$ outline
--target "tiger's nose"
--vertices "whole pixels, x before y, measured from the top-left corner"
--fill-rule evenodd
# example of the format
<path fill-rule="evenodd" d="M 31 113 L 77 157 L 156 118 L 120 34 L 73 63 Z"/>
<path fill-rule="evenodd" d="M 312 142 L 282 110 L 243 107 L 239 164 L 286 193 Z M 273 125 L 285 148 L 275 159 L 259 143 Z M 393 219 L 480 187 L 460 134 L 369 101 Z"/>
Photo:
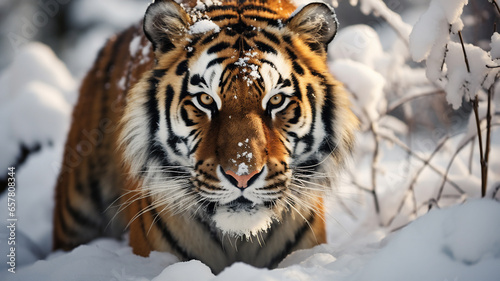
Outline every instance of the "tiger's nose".
<path fill-rule="evenodd" d="M 254 171 L 250 173 L 244 175 L 240 175 L 230 170 L 225 171 L 221 168 L 222 173 L 232 184 L 240 189 L 244 189 L 246 188 L 254 182 L 259 176 L 262 173 L 263 169 L 260 171 Z"/>

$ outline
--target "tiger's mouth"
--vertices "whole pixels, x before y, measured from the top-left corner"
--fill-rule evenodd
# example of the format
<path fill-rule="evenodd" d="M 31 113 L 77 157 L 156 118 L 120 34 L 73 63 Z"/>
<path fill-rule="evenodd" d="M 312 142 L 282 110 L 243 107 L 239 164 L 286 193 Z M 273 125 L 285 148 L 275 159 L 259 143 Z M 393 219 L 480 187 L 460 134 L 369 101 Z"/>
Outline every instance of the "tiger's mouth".
<path fill-rule="evenodd" d="M 251 201 L 243 196 L 241 196 L 236 199 L 228 203 L 223 205 L 223 206 L 232 210 L 236 212 L 241 211 L 245 211 L 250 212 L 255 209 L 257 208 L 257 203 Z"/>

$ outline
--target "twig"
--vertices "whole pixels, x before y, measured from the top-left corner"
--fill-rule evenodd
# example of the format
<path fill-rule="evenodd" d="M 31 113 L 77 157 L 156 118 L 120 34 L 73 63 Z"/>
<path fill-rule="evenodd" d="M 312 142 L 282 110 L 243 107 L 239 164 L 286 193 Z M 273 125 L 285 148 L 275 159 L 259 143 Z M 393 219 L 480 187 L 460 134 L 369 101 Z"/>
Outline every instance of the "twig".
<path fill-rule="evenodd" d="M 405 96 L 400 99 L 393 102 L 389 105 L 385 113 L 386 114 L 381 114 L 381 116 L 379 119 L 384 116 L 388 113 L 391 112 L 401 105 L 406 103 L 412 100 L 423 97 L 441 94 L 445 94 L 446 93 L 442 90 L 438 90 L 429 92 L 422 93 L 418 93 L 413 95 Z"/>
<path fill-rule="evenodd" d="M 484 164 L 483 162 L 481 163 L 482 173 L 482 178 L 484 182 L 482 184 L 482 197 L 485 197 L 486 193 L 488 177 L 489 156 L 490 152 L 491 136 L 491 118 L 492 120 L 491 111 L 491 104 L 492 96 L 494 92 L 493 89 L 495 84 L 494 82 L 490 88 L 489 87 L 488 94 L 487 112 L 486 119 L 487 124 L 486 129 L 487 129 L 486 134 L 486 146 L 484 160 Z"/>
<path fill-rule="evenodd" d="M 444 186 L 447 181 L 449 182 L 449 180 L 447 177 L 448 172 L 454 160 L 458 154 L 471 140 L 475 138 L 475 136 L 471 136 L 470 138 L 463 142 L 463 143 L 455 152 L 447 166 L 446 172 L 444 175 L 443 181 L 438 192 L 437 199 L 435 199 L 439 201 L 442 196 L 442 193 L 444 189 Z M 500 123 L 498 124 L 491 124 L 491 127 L 500 125 Z M 479 131 L 478 134 L 479 136 L 481 133 L 481 131 Z M 463 191 L 459 193 L 464 193 Z"/>
<path fill-rule="evenodd" d="M 495 189 L 493 191 L 492 195 L 492 199 L 496 199 L 495 198 L 497 194 L 500 189 L 500 184 L 498 185 L 497 185 Z"/>
<path fill-rule="evenodd" d="M 423 164 L 415 174 L 403 199 L 398 207 L 397 211 L 394 215 L 394 216 L 390 218 L 387 225 L 390 225 L 395 218 L 396 218 L 398 213 L 400 213 L 404 205 L 407 196 L 412 193 L 414 194 L 414 186 L 417 180 L 424 169 L 429 166 L 429 164 L 432 159 L 446 142 L 449 138 L 449 136 L 445 136 L 440 142 L 428 158 L 424 161 L 423 162 L 422 160 Z M 415 215 L 417 215 L 418 208 L 416 205 L 416 201 L 414 198 L 415 210 Z"/>
<path fill-rule="evenodd" d="M 413 156 L 419 160 L 425 163 L 426 159 L 420 156 L 399 140 L 383 133 L 379 133 L 379 136 L 392 142 L 400 147 L 407 152 L 408 152 Z M 445 176 L 443 171 L 440 170 L 433 165 L 429 163 L 428 162 L 428 167 L 434 171 L 441 176 Z M 465 192 L 453 181 L 447 178 L 447 182 L 451 184 L 458 192 L 463 193 Z"/>
<path fill-rule="evenodd" d="M 369 191 L 372 195 L 374 200 L 375 210 L 377 214 L 380 214 L 380 205 L 378 199 L 377 193 L 376 192 L 377 188 L 376 181 L 376 174 L 377 172 L 376 165 L 378 161 L 379 155 L 379 144 L 378 131 L 375 125 L 376 121 L 371 120 L 368 113 L 365 108 L 362 108 L 361 112 L 366 116 L 370 123 L 370 128 L 374 138 L 375 146 L 372 162 L 371 169 L 372 185 L 372 189 Z"/>
<path fill-rule="evenodd" d="M 469 174 L 472 174 L 473 160 L 474 152 L 474 148 L 475 138 L 474 140 L 473 138 L 470 152 L 469 161 Z"/>
<path fill-rule="evenodd" d="M 482 181 L 481 184 L 481 190 L 485 189 L 485 181 L 484 177 L 485 175 L 483 167 L 484 167 L 484 160 L 483 143 L 481 130 L 480 125 L 480 119 L 478 111 L 478 96 L 476 95 L 474 100 L 473 101 L 473 109 L 475 117 L 477 130 L 479 147 L 480 153 L 481 176 Z M 484 198 L 484 195 L 482 191 L 482 195 Z"/>
<path fill-rule="evenodd" d="M 374 124 L 375 123 L 371 123 L 371 129 L 374 137 L 375 145 L 375 149 L 373 155 L 371 170 L 372 175 L 372 193 L 374 200 L 376 214 L 380 214 L 380 208 L 376 191 L 376 179 L 377 171 L 376 167 L 378 162 L 379 156 L 379 139 L 377 134 L 377 130 Z"/>
<path fill-rule="evenodd" d="M 466 65 L 468 73 L 470 73 L 470 69 L 469 62 L 467 56 L 467 55 L 464 44 L 462 35 L 461 31 L 458 31 L 458 33 L 460 40 L 464 56 L 464 58 Z"/>
<path fill-rule="evenodd" d="M 499 14 L 500 12 L 500 8 L 497 2 L 495 1 L 497 0 L 492 0 L 492 2 L 496 9 Z"/>

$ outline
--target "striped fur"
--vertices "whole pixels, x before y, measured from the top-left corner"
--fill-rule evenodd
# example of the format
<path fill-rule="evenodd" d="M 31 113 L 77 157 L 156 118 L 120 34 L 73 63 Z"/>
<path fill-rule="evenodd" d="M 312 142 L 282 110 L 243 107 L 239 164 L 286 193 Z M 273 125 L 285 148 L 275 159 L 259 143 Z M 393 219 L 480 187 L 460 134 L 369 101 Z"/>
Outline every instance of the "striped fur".
<path fill-rule="evenodd" d="M 130 228 L 130 244 L 136 254 L 147 256 L 152 250 L 172 252 L 182 260 L 199 259 L 218 272 L 233 262 L 241 261 L 260 267 L 274 267 L 290 252 L 326 242 L 322 196 L 331 191 L 336 178 L 351 150 L 357 121 L 349 108 L 348 98 L 340 85 L 328 72 L 326 61 L 326 47 L 336 33 L 337 23 L 332 9 L 323 4 L 313 3 L 294 13 L 295 7 L 285 1 L 228 1 L 205 8 L 190 2 L 179 5 L 171 0 L 157 1 L 147 9 L 143 28 L 133 27 L 109 41 L 102 50 L 82 86 L 66 148 L 63 165 L 57 186 L 54 231 L 54 247 L 67 250 L 100 236 L 119 237 L 126 228 Z M 147 48 L 134 53 L 128 45 L 134 40 Z"/>

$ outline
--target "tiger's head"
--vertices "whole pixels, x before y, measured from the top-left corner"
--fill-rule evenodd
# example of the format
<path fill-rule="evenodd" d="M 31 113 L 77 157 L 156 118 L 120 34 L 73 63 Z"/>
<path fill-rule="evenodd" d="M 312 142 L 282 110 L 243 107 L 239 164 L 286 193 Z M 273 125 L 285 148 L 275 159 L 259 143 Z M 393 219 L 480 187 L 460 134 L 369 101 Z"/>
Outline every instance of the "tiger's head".
<path fill-rule="evenodd" d="M 153 198 L 152 204 L 171 214 L 187 214 L 203 219 L 225 234 L 249 237 L 267 229 L 287 212 L 314 212 L 322 195 L 332 189 L 331 183 L 351 150 L 356 119 L 350 110 L 347 95 L 329 73 L 326 63 L 326 47 L 337 31 L 337 21 L 333 9 L 322 3 L 310 4 L 295 12 L 289 7 L 274 11 L 256 2 L 238 3 L 206 7 L 202 9 L 183 7 L 171 0 L 157 1 L 149 6 L 144 19 L 144 32 L 153 45 L 156 62 L 154 69 L 146 74 L 128 94 L 126 107 L 122 120 L 123 128 L 121 137 L 125 161 L 132 175 L 142 180 L 141 191 Z"/>

